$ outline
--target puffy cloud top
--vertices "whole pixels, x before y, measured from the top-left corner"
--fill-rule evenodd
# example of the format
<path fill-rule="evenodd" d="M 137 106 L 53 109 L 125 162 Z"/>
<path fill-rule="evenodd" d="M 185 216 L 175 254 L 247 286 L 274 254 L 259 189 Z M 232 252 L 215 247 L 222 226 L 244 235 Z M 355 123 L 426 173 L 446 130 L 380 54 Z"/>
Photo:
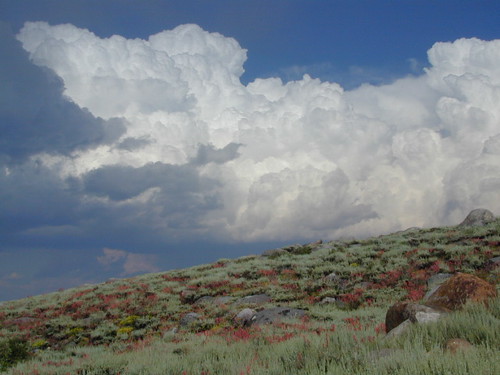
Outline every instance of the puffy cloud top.
<path fill-rule="evenodd" d="M 239 81 L 247 54 L 234 39 L 207 32 L 195 25 L 184 25 L 152 36 L 147 40 L 128 40 L 117 35 L 104 40 L 90 32 L 70 25 L 53 26 L 38 22 L 25 24 L 18 37 L 34 64 L 52 69 L 64 82 L 64 94 L 76 105 L 105 120 L 118 117 L 125 119 L 126 131 L 120 138 L 93 148 L 75 149 L 70 153 L 49 154 L 41 148 L 35 159 L 69 187 L 80 208 L 74 221 L 90 233 L 99 226 L 118 228 L 129 237 L 137 232 L 162 241 L 195 236 L 223 241 L 246 241 L 367 235 L 414 226 L 458 223 L 470 209 L 482 206 L 500 213 L 500 106 L 500 41 L 461 39 L 451 43 L 437 43 L 428 51 L 430 66 L 421 76 L 404 78 L 384 86 L 365 85 L 347 92 L 340 85 L 304 76 L 301 80 L 285 83 L 276 78 L 258 79 L 245 86 Z M 103 219 L 94 216 L 91 227 L 86 217 L 98 211 Z"/>

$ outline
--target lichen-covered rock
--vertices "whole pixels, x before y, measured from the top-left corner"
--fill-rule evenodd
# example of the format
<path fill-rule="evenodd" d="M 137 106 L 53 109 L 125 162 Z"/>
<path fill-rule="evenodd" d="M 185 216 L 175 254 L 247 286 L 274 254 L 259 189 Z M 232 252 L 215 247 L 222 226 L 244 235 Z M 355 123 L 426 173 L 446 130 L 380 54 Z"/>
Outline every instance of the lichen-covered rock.
<path fill-rule="evenodd" d="M 438 288 L 427 300 L 425 304 L 428 306 L 446 309 L 453 311 L 460 309 L 467 301 L 480 302 L 485 302 L 489 299 L 495 297 L 497 294 L 495 287 L 487 282 L 473 275 L 461 273 L 457 273 L 442 284 Z"/>
<path fill-rule="evenodd" d="M 427 300 L 437 289 L 442 283 L 454 275 L 447 273 L 437 273 L 429 278 L 427 281 L 427 292 L 424 297 L 424 300 Z"/>
<path fill-rule="evenodd" d="M 495 217 L 492 212 L 486 209 L 476 209 L 471 211 L 462 223 L 459 224 L 459 228 L 460 227 L 483 226 L 495 220 Z"/>

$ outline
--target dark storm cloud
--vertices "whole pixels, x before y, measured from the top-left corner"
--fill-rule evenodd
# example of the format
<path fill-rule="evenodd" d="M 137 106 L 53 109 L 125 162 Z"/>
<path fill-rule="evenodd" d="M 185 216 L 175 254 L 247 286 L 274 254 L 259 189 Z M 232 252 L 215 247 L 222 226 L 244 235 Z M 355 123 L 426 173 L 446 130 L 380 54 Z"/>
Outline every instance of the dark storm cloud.
<path fill-rule="evenodd" d="M 138 138 L 128 137 L 124 139 L 117 145 L 117 148 L 121 150 L 132 151 L 139 149 L 151 143 L 151 141 L 146 138 L 142 138 L 144 137 Z"/>
<path fill-rule="evenodd" d="M 150 163 L 138 168 L 116 165 L 103 167 L 92 171 L 83 177 L 83 183 L 85 192 L 100 196 L 105 196 L 115 201 L 123 200 L 132 198 L 142 193 L 151 188 L 160 188 L 162 192 L 177 196 L 182 196 L 195 192 L 201 191 L 203 182 L 199 177 L 196 170 L 189 166 L 178 166 L 165 164 L 159 162 L 155 163 Z"/>
<path fill-rule="evenodd" d="M 212 162 L 218 164 L 222 164 L 229 161 L 236 159 L 239 155 L 238 150 L 241 144 L 235 143 L 231 143 L 227 144 L 224 148 L 220 149 L 215 148 L 213 145 L 199 145 L 196 157 L 192 161 L 193 164 L 198 165 L 204 165 Z"/>
<path fill-rule="evenodd" d="M 43 226 L 51 226 L 68 225 L 75 221 L 75 210 L 79 205 L 78 197 L 73 194 L 65 183 L 51 170 L 31 161 L 12 168 L 5 168 L 0 174 L 0 233 L 10 237 L 15 236 L 28 229 Z"/>
<path fill-rule="evenodd" d="M 63 82 L 51 70 L 33 65 L 29 60 L 28 54 L 22 48 L 6 24 L 0 22 L 0 53 L 2 60 L 0 67 L 0 132 L 0 154 L 4 159 L 19 162 L 34 154 L 43 152 L 52 153 L 68 154 L 74 150 L 87 148 L 116 139 L 125 130 L 120 120 L 105 121 L 95 117 L 88 111 L 79 107 L 63 96 Z"/>

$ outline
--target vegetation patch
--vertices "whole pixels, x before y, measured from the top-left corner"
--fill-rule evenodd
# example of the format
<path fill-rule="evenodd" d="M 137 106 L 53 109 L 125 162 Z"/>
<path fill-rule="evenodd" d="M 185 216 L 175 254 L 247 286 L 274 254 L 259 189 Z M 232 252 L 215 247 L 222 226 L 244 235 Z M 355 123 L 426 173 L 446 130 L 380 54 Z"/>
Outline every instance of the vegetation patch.
<path fill-rule="evenodd" d="M 488 303 L 467 303 L 459 310 L 437 321 L 424 324 L 411 324 L 407 330 L 392 338 L 386 336 L 385 315 L 390 306 L 397 302 L 422 303 L 432 281 L 446 274 L 466 273 L 486 281 L 498 290 L 500 227 L 500 219 L 478 227 L 447 227 L 413 230 L 364 240 L 339 241 L 291 246 L 266 256 L 249 256 L 237 259 L 224 259 L 212 264 L 112 281 L 90 287 L 77 288 L 5 303 L 0 306 L 0 369 L 10 375 L 105 374 L 135 375 L 142 374 L 348 374 L 498 374 L 500 349 L 500 301 L 498 297 L 489 298 Z M 256 324 L 251 315 L 238 322 L 234 318 L 243 310 L 256 315 L 276 308 L 299 309 L 305 313 L 299 318 L 280 317 L 269 324 Z M 459 352 L 450 350 L 450 342 L 463 344 Z M 188 324 L 180 325 L 184 316 L 197 317 Z"/>

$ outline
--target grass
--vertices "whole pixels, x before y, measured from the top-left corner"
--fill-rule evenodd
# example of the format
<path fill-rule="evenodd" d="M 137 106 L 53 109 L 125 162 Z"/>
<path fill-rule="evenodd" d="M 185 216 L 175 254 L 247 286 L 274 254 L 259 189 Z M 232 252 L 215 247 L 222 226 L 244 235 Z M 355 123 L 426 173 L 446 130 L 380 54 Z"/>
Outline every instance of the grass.
<path fill-rule="evenodd" d="M 19 375 L 52 374 L 206 374 L 500 374 L 498 361 L 500 350 L 500 299 L 496 299 L 488 305 L 470 305 L 436 323 L 412 326 L 409 332 L 396 339 L 386 340 L 383 323 L 387 309 L 393 302 L 405 300 L 419 301 L 426 292 L 426 279 L 439 272 L 465 272 L 475 274 L 498 286 L 498 269 L 489 268 L 489 259 L 500 255 L 500 219 L 486 226 L 475 228 L 448 227 L 424 229 L 355 241 L 335 241 L 322 244 L 319 248 L 308 246 L 272 257 L 250 256 L 234 259 L 222 259 L 215 263 L 83 287 L 6 303 L 0 306 L 0 343 L 10 340 L 26 344 L 31 354 L 29 360 L 20 359 L 8 364 L 6 373 Z M 306 310 L 308 318 L 265 326 L 239 327 L 233 321 L 234 316 L 246 306 L 233 303 L 243 296 L 267 293 L 272 298 L 265 305 L 248 305 L 256 310 L 273 306 L 289 306 Z M 465 338 L 474 345 L 472 350 L 454 355 L 443 350 L 445 341 L 453 337 Z M 182 316 L 189 312 L 197 312 L 202 318 L 175 332 Z M 194 302 L 202 296 L 230 296 L 223 304 Z M 320 304 L 324 297 L 334 297 L 338 303 Z"/>

